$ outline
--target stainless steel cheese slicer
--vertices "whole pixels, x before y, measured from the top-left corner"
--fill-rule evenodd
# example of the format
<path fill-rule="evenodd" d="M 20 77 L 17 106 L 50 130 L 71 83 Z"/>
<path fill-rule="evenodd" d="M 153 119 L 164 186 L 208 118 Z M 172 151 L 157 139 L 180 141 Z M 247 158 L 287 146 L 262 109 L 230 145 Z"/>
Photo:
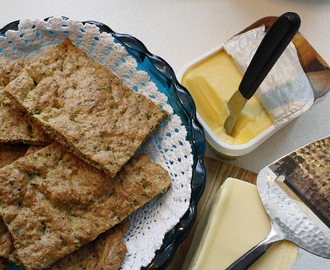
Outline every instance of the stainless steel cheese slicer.
<path fill-rule="evenodd" d="M 263 255 L 270 246 L 277 241 L 288 240 L 305 250 L 318 256 L 330 259 L 330 137 L 326 137 L 309 144 L 287 155 L 262 169 L 259 173 L 257 179 L 257 188 L 262 202 L 271 222 L 271 230 L 266 239 L 248 251 L 241 257 L 226 269 L 229 270 L 248 269 L 259 257 Z"/>

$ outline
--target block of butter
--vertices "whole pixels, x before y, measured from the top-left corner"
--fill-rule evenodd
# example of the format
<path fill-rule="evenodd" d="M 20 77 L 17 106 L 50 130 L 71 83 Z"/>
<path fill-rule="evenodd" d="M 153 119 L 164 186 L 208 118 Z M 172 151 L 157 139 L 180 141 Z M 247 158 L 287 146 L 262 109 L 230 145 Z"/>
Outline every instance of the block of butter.
<path fill-rule="evenodd" d="M 267 236 L 270 230 L 270 220 L 264 209 L 255 185 L 233 178 L 228 178 L 217 193 L 209 208 L 205 213 L 195 233 L 193 241 L 184 263 L 183 269 L 196 270 L 216 269 L 223 270 L 247 251 L 260 242 Z M 272 245 L 261 258 L 260 258 L 248 269 L 259 270 L 291 270 L 298 257 L 298 247 L 292 243 L 287 241 L 282 241 Z"/>
<path fill-rule="evenodd" d="M 226 143 L 234 145 L 241 145 L 249 142 L 268 128 L 273 124 L 272 120 L 264 109 L 262 105 L 258 100 L 256 96 L 252 96 L 243 109 L 234 127 L 232 135 L 227 135 L 224 124 L 229 114 L 227 103 L 238 87 L 242 79 L 242 74 L 236 66 L 232 57 L 223 50 L 220 50 L 197 65 L 190 68 L 182 78 L 182 82 L 189 90 L 196 104 L 197 111 L 200 116 L 208 127 L 214 133 L 217 138 Z"/>

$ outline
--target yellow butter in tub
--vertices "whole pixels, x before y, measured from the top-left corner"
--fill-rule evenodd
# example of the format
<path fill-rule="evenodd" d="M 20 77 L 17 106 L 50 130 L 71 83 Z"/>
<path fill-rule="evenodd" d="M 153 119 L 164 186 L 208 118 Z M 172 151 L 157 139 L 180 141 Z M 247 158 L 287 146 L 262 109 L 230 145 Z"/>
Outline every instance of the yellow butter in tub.
<path fill-rule="evenodd" d="M 223 141 L 229 144 L 243 144 L 248 142 L 273 124 L 271 119 L 258 100 L 254 95 L 247 103 L 234 127 L 232 136 L 228 135 L 224 128 L 224 123 L 229 114 L 227 103 L 232 95 L 237 90 L 243 75 L 236 66 L 233 60 L 224 50 L 221 50 L 189 69 L 184 75 L 182 79 L 182 83 L 190 92 L 196 104 L 197 110 L 200 116 L 205 122 L 216 136 Z"/>

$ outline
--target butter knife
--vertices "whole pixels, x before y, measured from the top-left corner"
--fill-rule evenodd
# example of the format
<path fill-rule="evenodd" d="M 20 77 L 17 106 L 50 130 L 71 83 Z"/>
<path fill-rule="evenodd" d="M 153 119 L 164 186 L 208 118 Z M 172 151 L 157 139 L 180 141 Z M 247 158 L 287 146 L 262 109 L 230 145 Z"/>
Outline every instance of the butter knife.
<path fill-rule="evenodd" d="M 230 135 L 237 120 L 246 103 L 254 94 L 262 82 L 286 48 L 300 27 L 301 21 L 299 15 L 293 12 L 287 12 L 277 18 L 264 37 L 252 59 L 246 71 L 238 88 L 227 103 L 228 108 L 230 113 L 226 120 L 224 126 L 228 135 Z"/>

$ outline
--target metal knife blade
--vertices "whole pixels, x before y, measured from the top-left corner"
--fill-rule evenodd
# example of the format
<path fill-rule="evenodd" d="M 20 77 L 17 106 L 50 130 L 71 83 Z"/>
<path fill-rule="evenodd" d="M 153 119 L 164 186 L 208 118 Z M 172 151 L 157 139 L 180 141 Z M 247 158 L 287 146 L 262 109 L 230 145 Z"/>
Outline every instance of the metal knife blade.
<path fill-rule="evenodd" d="M 262 82 L 292 39 L 300 27 L 300 16 L 292 12 L 288 12 L 278 17 L 266 34 L 253 57 L 247 69 L 237 90 L 227 103 L 230 114 L 227 118 L 224 125 L 226 132 L 230 135 L 239 116 L 246 103 L 253 95 Z"/>

